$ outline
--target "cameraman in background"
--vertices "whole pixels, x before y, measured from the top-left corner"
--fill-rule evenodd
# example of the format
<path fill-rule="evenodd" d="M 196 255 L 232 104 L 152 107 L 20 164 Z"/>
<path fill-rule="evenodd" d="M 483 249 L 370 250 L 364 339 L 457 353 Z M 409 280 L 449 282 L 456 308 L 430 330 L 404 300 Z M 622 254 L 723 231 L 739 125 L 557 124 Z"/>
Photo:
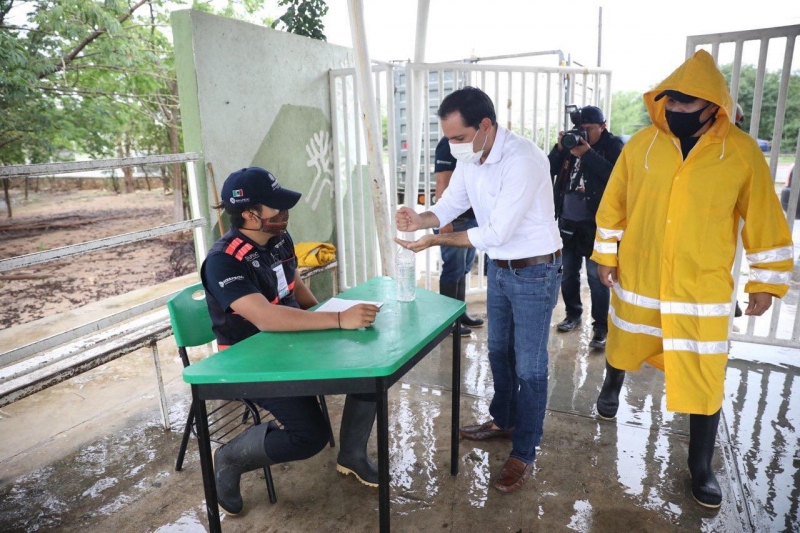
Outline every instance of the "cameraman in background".
<path fill-rule="evenodd" d="M 583 258 L 586 258 L 587 274 L 591 295 L 593 326 L 594 334 L 589 346 L 599 350 L 605 349 L 608 328 L 607 324 L 611 289 L 603 285 L 598 276 L 597 263 L 591 260 L 596 229 L 595 216 L 612 170 L 623 147 L 623 142 L 607 130 L 603 113 L 597 106 L 586 106 L 579 109 L 574 106 L 567 106 L 574 109 L 570 114 L 570 118 L 575 128 L 567 132 L 559 132 L 557 144 L 548 155 L 554 180 L 555 213 L 563 243 L 563 265 L 562 294 L 566 307 L 566 319 L 556 325 L 559 332 L 568 332 L 580 325 L 583 308 L 580 293 L 580 273 Z"/>

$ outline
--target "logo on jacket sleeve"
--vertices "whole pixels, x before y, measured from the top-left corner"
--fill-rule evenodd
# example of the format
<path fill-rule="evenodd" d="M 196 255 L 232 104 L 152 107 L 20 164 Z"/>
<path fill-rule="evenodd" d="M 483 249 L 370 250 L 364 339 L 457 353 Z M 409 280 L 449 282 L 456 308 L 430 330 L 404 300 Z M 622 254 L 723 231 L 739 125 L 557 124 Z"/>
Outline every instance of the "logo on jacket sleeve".
<path fill-rule="evenodd" d="M 241 276 L 236 276 L 230 277 L 218 282 L 220 287 L 223 288 L 228 284 L 232 283 L 232 282 L 236 281 L 245 280 L 244 276 L 239 275 Z"/>

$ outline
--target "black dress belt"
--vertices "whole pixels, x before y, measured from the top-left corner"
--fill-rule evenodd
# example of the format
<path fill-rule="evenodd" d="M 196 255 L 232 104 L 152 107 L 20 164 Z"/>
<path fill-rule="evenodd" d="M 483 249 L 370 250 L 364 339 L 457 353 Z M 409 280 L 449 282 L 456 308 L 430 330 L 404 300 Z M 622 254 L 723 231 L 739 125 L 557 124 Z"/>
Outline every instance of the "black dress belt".
<path fill-rule="evenodd" d="M 497 267 L 508 269 L 518 269 L 544 263 L 553 263 L 557 258 L 561 257 L 561 251 L 560 249 L 553 253 L 520 259 L 508 260 L 501 260 L 493 259 L 493 261 Z"/>

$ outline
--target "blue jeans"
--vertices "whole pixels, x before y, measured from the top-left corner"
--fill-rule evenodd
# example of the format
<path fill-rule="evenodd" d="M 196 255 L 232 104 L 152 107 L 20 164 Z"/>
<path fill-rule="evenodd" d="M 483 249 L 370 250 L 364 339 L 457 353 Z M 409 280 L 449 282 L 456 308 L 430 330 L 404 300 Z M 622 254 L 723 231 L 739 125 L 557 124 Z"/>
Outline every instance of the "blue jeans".
<path fill-rule="evenodd" d="M 490 413 L 496 425 L 503 429 L 513 428 L 511 456 L 528 463 L 534 462 L 536 448 L 541 440 L 547 399 L 548 377 L 548 354 L 547 349 L 552 311 L 556 303 L 561 280 L 561 257 L 554 262 L 530 266 L 520 269 L 499 268 L 493 261 L 489 262 L 487 295 L 489 359 L 493 376 L 495 393 L 490 406 Z"/>
<path fill-rule="evenodd" d="M 475 259 L 476 251 L 474 247 L 465 248 L 459 247 L 441 246 L 442 266 L 440 277 L 440 282 L 449 283 L 457 283 L 467 274 L 471 271 Z M 476 219 L 462 218 L 457 218 L 452 223 L 454 232 L 467 231 L 467 230 L 478 226 Z"/>
<path fill-rule="evenodd" d="M 580 272 L 584 256 L 581 255 L 571 247 L 566 247 L 562 250 L 563 256 L 563 280 L 561 284 L 562 297 L 565 303 L 567 317 L 575 319 L 581 317 L 583 309 L 580 292 Z M 610 300 L 610 289 L 601 283 L 598 273 L 598 267 L 597 263 L 586 257 L 586 268 L 591 297 L 593 327 L 595 331 L 608 333 L 608 316 Z"/>

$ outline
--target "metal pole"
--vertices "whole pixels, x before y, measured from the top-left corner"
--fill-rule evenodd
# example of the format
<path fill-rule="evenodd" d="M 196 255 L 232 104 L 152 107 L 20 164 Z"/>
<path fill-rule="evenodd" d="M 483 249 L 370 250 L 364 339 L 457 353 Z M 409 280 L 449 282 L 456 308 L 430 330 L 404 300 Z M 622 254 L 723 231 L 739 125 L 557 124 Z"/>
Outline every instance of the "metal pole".
<path fill-rule="evenodd" d="M 195 162 L 187 162 L 185 166 L 187 177 L 187 186 L 189 194 L 190 211 L 193 219 L 199 219 L 203 218 L 203 209 L 200 198 L 200 189 L 195 170 Z M 205 233 L 205 227 L 209 227 L 210 223 L 210 217 L 205 217 L 207 225 L 195 227 L 193 231 L 197 269 L 199 273 L 202 264 L 207 254 L 207 237 Z"/>
<path fill-rule="evenodd" d="M 601 5 L 599 8 L 598 37 L 598 48 L 597 63 L 597 67 L 600 68 L 601 66 L 602 41 L 602 18 L 603 20 L 602 11 L 603 9 Z"/>
<path fill-rule="evenodd" d="M 214 533 L 221 533 L 221 528 L 214 471 L 211 451 L 207 412 L 204 400 L 199 399 L 199 390 L 197 385 L 191 385 L 198 445 L 201 464 L 201 469 L 204 487 L 206 509 L 209 525 L 209 532 Z"/>
<path fill-rule="evenodd" d="M 408 72 L 406 85 L 408 102 L 408 137 L 409 141 L 404 203 L 413 209 L 416 204 L 417 193 L 419 189 L 420 155 L 422 127 L 420 120 L 427 116 L 427 112 L 423 108 L 423 90 L 428 84 L 429 70 L 417 70 L 412 67 Z M 415 41 L 414 65 L 424 63 L 426 47 L 429 8 L 430 0 L 418 0 Z"/>
<path fill-rule="evenodd" d="M 391 243 L 392 234 L 386 194 L 382 160 L 381 133 L 379 113 L 377 108 L 371 73 L 371 68 L 364 21 L 362 0 L 348 0 L 352 38 L 354 47 L 356 68 L 356 77 L 366 139 L 368 160 L 372 185 L 372 205 L 374 209 L 383 274 L 394 277 L 395 251 Z"/>
<path fill-rule="evenodd" d="M 155 339 L 150 341 L 150 346 L 153 359 L 158 392 L 162 419 L 162 424 L 165 430 L 170 431 L 169 409 L 168 408 L 166 394 L 163 382 L 160 360 L 157 346 L 157 342 Z"/>
<path fill-rule="evenodd" d="M 391 479 L 389 459 L 388 416 L 388 388 L 385 378 L 380 377 L 376 379 L 377 413 L 377 438 L 379 482 L 379 528 L 381 533 L 389 533 L 390 529 L 390 483 Z"/>
<path fill-rule="evenodd" d="M 337 245 L 342 251 L 346 250 L 344 205 L 343 198 L 344 193 L 342 183 L 348 181 L 341 167 L 340 143 L 333 141 L 334 190 L 336 213 Z M 329 73 L 331 108 L 331 120 L 334 139 L 340 139 L 340 137 L 339 116 L 339 83 L 343 86 L 345 82 L 344 78 Z M 347 288 L 347 262 L 345 253 L 340 253 L 339 260 L 341 268 L 336 271 L 335 275 L 338 279 L 339 286 Z M 345 114 L 344 121 L 348 119 Z M 334 295 L 338 294 L 334 290 Z"/>
<path fill-rule="evenodd" d="M 777 168 L 779 151 L 784 127 L 785 113 L 787 105 L 787 98 L 795 43 L 795 39 L 791 38 L 787 38 L 784 55 L 784 59 L 779 87 L 777 107 L 772 138 L 772 146 L 769 163 L 771 176 L 775 179 Z"/>
<path fill-rule="evenodd" d="M 461 338 L 459 334 L 461 322 L 461 317 L 456 319 L 452 336 L 453 337 L 452 352 L 452 371 L 451 440 L 451 475 L 457 476 L 459 468 L 459 437 L 460 415 L 461 375 Z"/>

